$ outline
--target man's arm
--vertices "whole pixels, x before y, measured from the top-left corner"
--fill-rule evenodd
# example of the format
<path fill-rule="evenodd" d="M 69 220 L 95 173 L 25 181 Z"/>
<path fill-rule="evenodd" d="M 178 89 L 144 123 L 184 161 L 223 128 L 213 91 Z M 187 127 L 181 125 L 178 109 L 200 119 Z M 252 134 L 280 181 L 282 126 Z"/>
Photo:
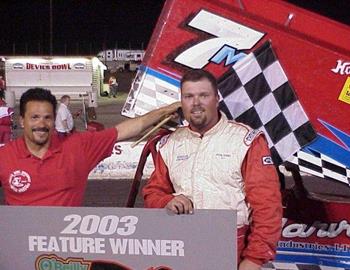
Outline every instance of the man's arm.
<path fill-rule="evenodd" d="M 163 208 L 175 197 L 173 196 L 174 190 L 172 184 L 170 180 L 168 170 L 159 152 L 156 157 L 155 164 L 155 169 L 147 183 L 144 187 L 142 191 L 143 196 L 145 205 L 145 207 L 150 208 Z"/>
<path fill-rule="evenodd" d="M 248 238 L 248 244 L 243 253 L 244 260 L 242 261 L 243 265 L 238 269 L 251 269 L 242 267 L 246 264 L 245 260 L 249 260 L 258 266 L 274 258 L 275 254 L 276 246 L 281 234 L 282 218 L 282 207 L 279 181 L 275 166 L 262 158 L 270 156 L 270 152 L 264 136 L 260 134 L 253 142 L 245 158 L 242 168 L 242 172 L 245 185 L 246 199 L 250 205 L 252 210 L 252 221 L 250 225 L 251 232 Z"/>
<path fill-rule="evenodd" d="M 144 115 L 131 119 L 126 120 L 120 123 L 115 126 L 118 132 L 118 136 L 117 140 L 120 141 L 126 140 L 134 137 L 138 135 L 143 131 L 160 121 L 163 118 L 175 112 L 181 106 L 181 102 L 176 102 L 172 104 L 152 111 Z"/>
<path fill-rule="evenodd" d="M 155 170 L 152 174 L 148 182 L 144 188 L 143 192 L 145 207 L 154 208 L 166 208 L 176 214 L 193 214 L 193 204 L 191 200 L 182 194 L 176 195 L 177 196 L 171 195 L 175 192 L 170 180 L 168 169 L 162 158 L 161 154 L 158 152 L 155 163 Z"/>

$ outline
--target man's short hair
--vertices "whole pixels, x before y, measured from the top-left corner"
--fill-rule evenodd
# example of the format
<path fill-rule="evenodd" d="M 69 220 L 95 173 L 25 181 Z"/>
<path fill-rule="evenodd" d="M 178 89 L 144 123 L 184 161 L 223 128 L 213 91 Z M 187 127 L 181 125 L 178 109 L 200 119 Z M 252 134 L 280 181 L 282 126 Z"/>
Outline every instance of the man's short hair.
<path fill-rule="evenodd" d="M 61 103 L 66 101 L 66 100 L 70 99 L 70 96 L 68 95 L 63 95 L 60 99 L 60 101 Z"/>
<path fill-rule="evenodd" d="M 201 69 L 191 69 L 184 74 L 181 80 L 180 84 L 181 90 L 182 88 L 184 83 L 188 81 L 195 82 L 199 81 L 203 79 L 207 79 L 211 84 L 213 89 L 218 92 L 218 88 L 216 78 L 209 72 L 205 70 Z"/>
<path fill-rule="evenodd" d="M 52 105 L 54 114 L 56 117 L 56 113 L 57 101 L 55 96 L 51 94 L 49 90 L 41 88 L 32 88 L 27 90 L 27 91 L 23 93 L 20 99 L 20 117 L 24 117 L 26 106 L 27 103 L 31 101 L 40 101 L 44 102 L 44 101 L 48 102 Z"/>

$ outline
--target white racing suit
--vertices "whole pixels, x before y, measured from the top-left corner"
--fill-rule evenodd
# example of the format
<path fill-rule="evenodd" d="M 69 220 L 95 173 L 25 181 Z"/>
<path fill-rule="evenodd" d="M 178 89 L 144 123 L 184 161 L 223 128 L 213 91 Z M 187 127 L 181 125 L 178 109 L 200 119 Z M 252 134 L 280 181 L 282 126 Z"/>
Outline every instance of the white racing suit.
<path fill-rule="evenodd" d="M 265 138 L 262 133 L 252 129 L 245 125 L 229 120 L 222 114 L 219 122 L 202 136 L 187 127 L 178 128 L 174 133 L 162 138 L 159 153 L 156 159 L 155 170 L 143 191 L 144 198 L 146 207 L 161 208 L 165 207 L 167 203 L 177 195 L 182 194 L 188 197 L 193 203 L 195 209 L 232 209 L 237 210 L 238 244 L 239 248 L 238 259 L 247 258 L 258 264 L 262 264 L 274 258 L 277 240 L 280 238 L 282 214 L 281 198 L 277 173 L 271 159 L 270 153 Z"/>

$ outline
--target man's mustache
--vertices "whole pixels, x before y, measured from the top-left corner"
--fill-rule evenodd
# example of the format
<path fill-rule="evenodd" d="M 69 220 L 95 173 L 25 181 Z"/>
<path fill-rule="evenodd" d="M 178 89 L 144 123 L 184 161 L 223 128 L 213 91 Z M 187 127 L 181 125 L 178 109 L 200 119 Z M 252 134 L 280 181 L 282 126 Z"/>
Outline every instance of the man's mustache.
<path fill-rule="evenodd" d="M 49 129 L 45 127 L 41 128 L 33 128 L 32 131 L 35 132 L 37 131 L 42 132 L 49 132 Z"/>
<path fill-rule="evenodd" d="M 199 111 L 203 112 L 204 110 L 205 109 L 200 106 L 195 106 L 197 107 L 193 107 L 191 110 L 191 114 L 192 113 Z"/>

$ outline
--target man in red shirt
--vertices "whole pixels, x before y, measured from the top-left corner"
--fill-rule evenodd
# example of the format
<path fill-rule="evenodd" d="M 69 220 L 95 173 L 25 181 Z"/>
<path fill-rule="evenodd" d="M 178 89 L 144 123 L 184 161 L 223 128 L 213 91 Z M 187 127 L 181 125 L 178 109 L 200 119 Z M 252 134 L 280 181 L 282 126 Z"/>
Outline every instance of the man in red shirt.
<path fill-rule="evenodd" d="M 265 137 L 261 132 L 252 129 L 244 124 L 228 120 L 225 115 L 218 111 L 219 96 L 215 77 L 205 70 L 191 70 L 182 77 L 181 84 L 181 100 L 184 116 L 190 126 L 179 128 L 167 137 L 162 138 L 160 149 L 155 161 L 155 169 L 143 191 L 145 207 L 166 208 L 177 214 L 191 214 L 197 209 L 231 209 L 237 211 L 237 258 L 239 265 L 237 269 L 242 270 L 258 270 L 262 264 L 274 258 L 277 242 L 281 234 L 282 212 L 281 198 L 277 173 L 272 161 Z"/>
<path fill-rule="evenodd" d="M 17 139 L 0 148 L 0 179 L 4 192 L 6 204 L 11 205 L 72 206 L 78 206 L 82 204 L 84 193 L 89 172 L 102 160 L 111 154 L 115 142 L 125 140 L 136 136 L 166 115 L 172 114 L 179 106 L 179 102 L 150 112 L 142 116 L 124 121 L 111 128 L 96 132 L 85 132 L 77 133 L 61 141 L 54 132 L 57 101 L 50 91 L 39 88 L 28 89 L 20 98 L 20 123 L 23 128 L 23 137 Z"/>

